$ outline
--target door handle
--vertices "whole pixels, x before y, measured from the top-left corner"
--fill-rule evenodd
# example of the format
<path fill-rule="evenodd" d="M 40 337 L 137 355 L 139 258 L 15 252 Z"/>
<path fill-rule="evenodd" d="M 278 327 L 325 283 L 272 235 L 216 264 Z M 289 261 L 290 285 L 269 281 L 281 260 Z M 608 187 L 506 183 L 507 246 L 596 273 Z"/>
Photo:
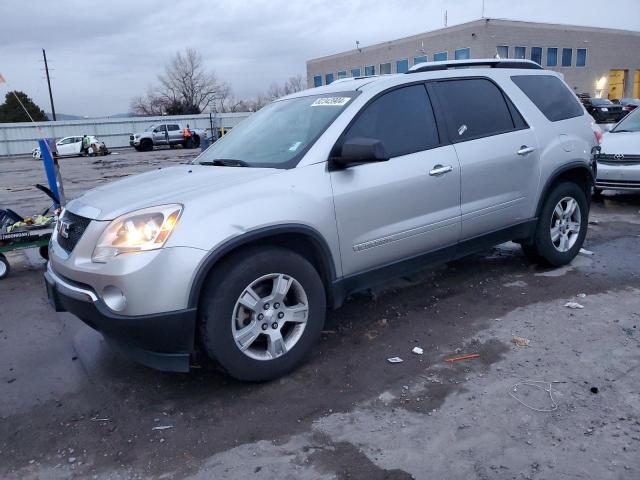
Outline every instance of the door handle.
<path fill-rule="evenodd" d="M 439 164 L 434 166 L 432 170 L 429 171 L 429 175 L 432 176 L 438 176 L 452 171 L 453 169 L 454 168 L 450 165 L 448 166 L 444 166 Z"/>
<path fill-rule="evenodd" d="M 523 144 L 517 152 L 517 154 L 523 156 L 533 152 L 536 149 L 533 147 L 529 147 Z"/>

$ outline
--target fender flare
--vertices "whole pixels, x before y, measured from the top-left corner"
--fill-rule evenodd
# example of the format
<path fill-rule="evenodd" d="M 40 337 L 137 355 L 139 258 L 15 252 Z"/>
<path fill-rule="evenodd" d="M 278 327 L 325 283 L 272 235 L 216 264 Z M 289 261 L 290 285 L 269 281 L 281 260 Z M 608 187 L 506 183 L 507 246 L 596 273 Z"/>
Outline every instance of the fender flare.
<path fill-rule="evenodd" d="M 202 288 L 207 277 L 216 264 L 225 256 L 234 250 L 257 240 L 278 235 L 294 234 L 306 236 L 311 242 L 322 265 L 323 272 L 319 272 L 327 291 L 327 296 L 332 297 L 331 287 L 336 278 L 335 265 L 331 251 L 323 236 L 315 228 L 302 224 L 279 224 L 260 228 L 241 234 L 226 241 L 210 252 L 201 263 L 197 271 L 191 286 L 188 303 L 189 308 L 198 307 Z"/>
<path fill-rule="evenodd" d="M 559 167 L 555 170 L 552 173 L 548 178 L 544 186 L 538 199 L 536 210 L 535 217 L 539 218 L 542 207 L 551 187 L 558 179 L 562 174 L 571 170 L 581 170 L 587 177 L 591 187 L 595 186 L 595 179 L 593 171 L 584 161 L 573 161 Z M 586 192 L 588 201 L 590 198 L 590 192 Z"/>

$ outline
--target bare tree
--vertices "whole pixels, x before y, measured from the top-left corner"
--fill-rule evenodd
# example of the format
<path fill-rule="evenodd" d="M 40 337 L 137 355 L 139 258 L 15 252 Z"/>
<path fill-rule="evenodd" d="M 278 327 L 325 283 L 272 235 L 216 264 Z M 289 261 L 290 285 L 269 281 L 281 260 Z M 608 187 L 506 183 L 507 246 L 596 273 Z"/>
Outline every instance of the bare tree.
<path fill-rule="evenodd" d="M 189 48 L 182 52 L 177 52 L 166 65 L 164 72 L 158 76 L 159 86 L 154 89 L 149 89 L 145 95 L 134 98 L 131 103 L 130 108 L 133 112 L 144 115 L 157 115 L 165 113 L 176 114 L 183 114 L 200 113 L 213 105 L 217 94 L 220 90 L 221 86 L 215 74 L 205 69 L 201 54 L 193 49 Z"/>

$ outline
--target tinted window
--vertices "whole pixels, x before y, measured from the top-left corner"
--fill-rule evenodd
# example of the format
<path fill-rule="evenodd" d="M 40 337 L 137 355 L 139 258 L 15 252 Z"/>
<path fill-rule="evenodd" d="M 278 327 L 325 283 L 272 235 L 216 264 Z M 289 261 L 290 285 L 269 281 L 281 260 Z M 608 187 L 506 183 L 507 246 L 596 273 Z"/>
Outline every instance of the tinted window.
<path fill-rule="evenodd" d="M 563 48 L 562 51 L 562 66 L 565 67 L 571 67 L 572 63 L 572 49 L 570 48 Z"/>
<path fill-rule="evenodd" d="M 407 72 L 408 68 L 408 59 L 404 59 L 396 61 L 396 72 L 399 73 L 403 73 Z"/>
<path fill-rule="evenodd" d="M 556 48 L 548 48 L 547 51 L 547 66 L 557 66 L 557 61 L 558 49 Z"/>
<path fill-rule="evenodd" d="M 576 54 L 576 67 L 585 67 L 586 65 L 586 61 L 587 53 L 586 49 L 577 49 Z"/>
<path fill-rule="evenodd" d="M 532 47 L 531 50 L 531 60 L 539 64 L 540 65 L 542 65 L 542 53 L 543 49 L 540 47 Z"/>
<path fill-rule="evenodd" d="M 329 73 L 325 75 L 325 81 L 327 85 L 331 84 L 334 80 L 334 76 L 333 73 Z"/>
<path fill-rule="evenodd" d="M 395 157 L 431 148 L 438 145 L 438 134 L 434 116 L 425 87 L 421 84 L 397 89 L 383 95 L 372 102 L 364 109 L 346 133 L 343 139 L 362 137 L 375 138 L 382 141 L 390 157 Z"/>
<path fill-rule="evenodd" d="M 428 61 L 428 59 L 426 55 L 421 55 L 423 56 L 415 56 L 413 59 L 414 65 L 421 63 L 424 63 Z"/>
<path fill-rule="evenodd" d="M 365 76 L 368 76 L 375 75 L 375 66 L 371 65 L 367 65 L 369 66 L 365 66 Z"/>
<path fill-rule="evenodd" d="M 434 61 L 444 61 L 448 60 L 448 52 L 439 52 L 434 54 Z"/>
<path fill-rule="evenodd" d="M 170 131 L 175 131 L 180 130 L 180 129 L 178 125 L 167 125 L 167 130 Z"/>
<path fill-rule="evenodd" d="M 549 75 L 522 75 L 511 77 L 514 82 L 550 121 L 558 121 L 583 115 L 584 111 L 574 94 L 557 77 Z"/>
<path fill-rule="evenodd" d="M 454 54 L 455 60 L 463 60 L 470 59 L 470 49 L 468 48 L 463 48 L 459 49 L 455 49 Z"/>
<path fill-rule="evenodd" d="M 341 79 L 346 78 L 346 71 L 339 71 L 337 74 L 338 79 Z"/>
<path fill-rule="evenodd" d="M 519 59 L 526 59 L 526 47 L 522 47 L 518 46 L 514 48 L 514 58 Z"/>
<path fill-rule="evenodd" d="M 499 57 L 499 58 L 503 59 L 505 58 L 509 58 L 509 47 L 507 46 L 497 46 L 496 48 L 496 52 Z"/>
<path fill-rule="evenodd" d="M 322 77 L 321 75 L 317 75 L 315 76 L 314 77 L 314 87 L 318 87 L 322 85 Z"/>
<path fill-rule="evenodd" d="M 464 140 L 507 132 L 515 128 L 509 108 L 499 88 L 489 80 L 483 79 L 465 79 L 461 80 L 443 81 L 436 84 L 439 96 L 446 114 L 449 134 L 454 141 Z"/>
<path fill-rule="evenodd" d="M 351 70 L 351 76 L 354 77 L 359 77 L 361 74 L 360 68 L 354 68 L 352 69 Z"/>
<path fill-rule="evenodd" d="M 389 63 L 383 63 L 385 64 L 380 64 L 380 74 L 382 75 L 387 74 L 391 74 L 391 64 Z"/>

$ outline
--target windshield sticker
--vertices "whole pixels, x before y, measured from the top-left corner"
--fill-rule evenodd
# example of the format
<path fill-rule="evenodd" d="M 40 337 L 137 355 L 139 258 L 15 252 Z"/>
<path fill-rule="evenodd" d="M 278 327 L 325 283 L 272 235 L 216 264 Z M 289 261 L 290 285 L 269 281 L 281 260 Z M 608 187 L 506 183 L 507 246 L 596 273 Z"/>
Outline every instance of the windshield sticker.
<path fill-rule="evenodd" d="M 296 141 L 298 142 L 293 143 L 289 149 L 287 149 L 291 152 L 293 152 L 297 150 L 300 146 L 302 142 L 300 141 Z"/>
<path fill-rule="evenodd" d="M 350 99 L 350 97 L 322 97 L 316 99 L 311 105 L 312 107 L 317 106 L 342 106 L 346 104 Z"/>

